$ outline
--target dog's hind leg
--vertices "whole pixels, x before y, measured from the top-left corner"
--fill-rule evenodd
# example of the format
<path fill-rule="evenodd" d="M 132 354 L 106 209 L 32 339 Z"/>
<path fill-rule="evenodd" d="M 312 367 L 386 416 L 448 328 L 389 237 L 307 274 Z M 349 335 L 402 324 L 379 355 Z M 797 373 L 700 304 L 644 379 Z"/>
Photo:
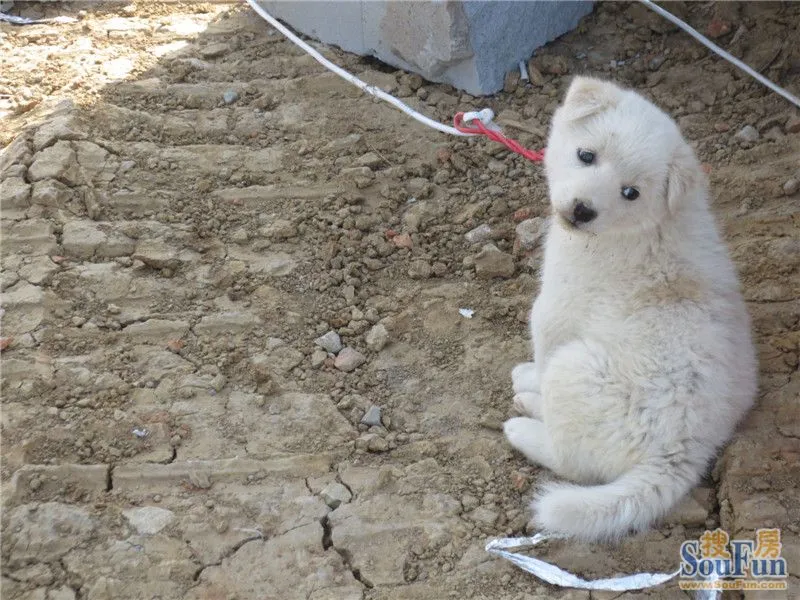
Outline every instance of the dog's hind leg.
<path fill-rule="evenodd" d="M 549 436 L 542 421 L 535 419 L 523 417 L 516 417 L 504 422 L 504 433 L 507 439 L 512 446 L 526 456 L 529 460 L 553 471 L 557 470 L 556 461 Z"/>

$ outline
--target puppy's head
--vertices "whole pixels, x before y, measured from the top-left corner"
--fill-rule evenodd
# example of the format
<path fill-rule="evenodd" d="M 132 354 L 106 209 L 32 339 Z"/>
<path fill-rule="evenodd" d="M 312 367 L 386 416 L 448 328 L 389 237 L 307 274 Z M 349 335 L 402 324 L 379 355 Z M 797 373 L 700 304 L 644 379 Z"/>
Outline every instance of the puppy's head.
<path fill-rule="evenodd" d="M 672 119 L 638 94 L 598 79 L 579 77 L 572 82 L 563 104 L 555 113 L 545 158 L 551 201 L 557 220 L 566 228 L 598 234 L 609 232 L 635 232 L 653 229 L 691 203 L 701 201 L 705 177 L 696 158 Z"/>

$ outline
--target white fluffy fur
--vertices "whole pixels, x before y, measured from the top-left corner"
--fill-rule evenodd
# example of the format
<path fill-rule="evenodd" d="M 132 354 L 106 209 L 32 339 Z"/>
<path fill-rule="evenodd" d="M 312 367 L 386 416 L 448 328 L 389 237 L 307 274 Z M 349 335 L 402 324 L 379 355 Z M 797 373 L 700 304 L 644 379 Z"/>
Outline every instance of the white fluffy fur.
<path fill-rule="evenodd" d="M 511 418 L 505 425 L 506 439 L 529 459 L 576 483 L 547 483 L 532 504 L 536 520 L 544 529 L 591 541 L 614 539 L 651 526 L 695 485 L 753 402 L 758 381 L 749 319 L 734 269 L 709 209 L 706 179 L 698 162 L 673 120 L 638 94 L 597 79 L 576 78 L 554 117 L 545 162 L 553 211 L 545 251 L 541 291 L 530 313 L 535 362 L 518 365 L 512 373 L 516 407 L 530 417 Z M 597 211 L 597 218 L 574 226 L 568 220 L 578 199 Z M 596 152 L 594 164 L 584 165 L 577 157 L 578 147 Z M 620 195 L 624 186 L 636 186 L 641 196 L 632 202 Z"/>

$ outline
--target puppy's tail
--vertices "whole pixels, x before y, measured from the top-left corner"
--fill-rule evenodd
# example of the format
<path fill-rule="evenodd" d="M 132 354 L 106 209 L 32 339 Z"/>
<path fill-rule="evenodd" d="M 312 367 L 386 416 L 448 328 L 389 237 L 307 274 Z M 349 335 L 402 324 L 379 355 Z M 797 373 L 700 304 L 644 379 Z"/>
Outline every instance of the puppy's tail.
<path fill-rule="evenodd" d="M 700 472 L 696 465 L 671 461 L 658 464 L 644 464 L 638 465 L 611 483 L 594 486 L 583 486 L 566 483 L 548 483 L 532 504 L 538 525 L 549 532 L 562 534 L 589 542 L 619 539 L 633 531 L 641 531 L 666 514 L 697 482 Z"/>

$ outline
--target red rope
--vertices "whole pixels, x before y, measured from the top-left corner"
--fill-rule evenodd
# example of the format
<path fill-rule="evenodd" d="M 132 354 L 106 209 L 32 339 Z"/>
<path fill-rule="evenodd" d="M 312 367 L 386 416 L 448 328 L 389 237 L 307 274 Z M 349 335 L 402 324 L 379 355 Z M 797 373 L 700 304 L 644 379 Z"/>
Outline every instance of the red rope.
<path fill-rule="evenodd" d="M 464 113 L 460 112 L 455 115 L 453 123 L 455 128 L 461 132 L 479 135 L 483 135 L 496 142 L 502 144 L 512 151 L 521 155 L 532 162 L 541 162 L 544 157 L 544 151 L 536 151 L 528 149 L 524 147 L 516 141 L 508 138 L 500 132 L 488 128 L 478 119 L 474 119 L 469 126 L 465 125 L 463 121 Z"/>

